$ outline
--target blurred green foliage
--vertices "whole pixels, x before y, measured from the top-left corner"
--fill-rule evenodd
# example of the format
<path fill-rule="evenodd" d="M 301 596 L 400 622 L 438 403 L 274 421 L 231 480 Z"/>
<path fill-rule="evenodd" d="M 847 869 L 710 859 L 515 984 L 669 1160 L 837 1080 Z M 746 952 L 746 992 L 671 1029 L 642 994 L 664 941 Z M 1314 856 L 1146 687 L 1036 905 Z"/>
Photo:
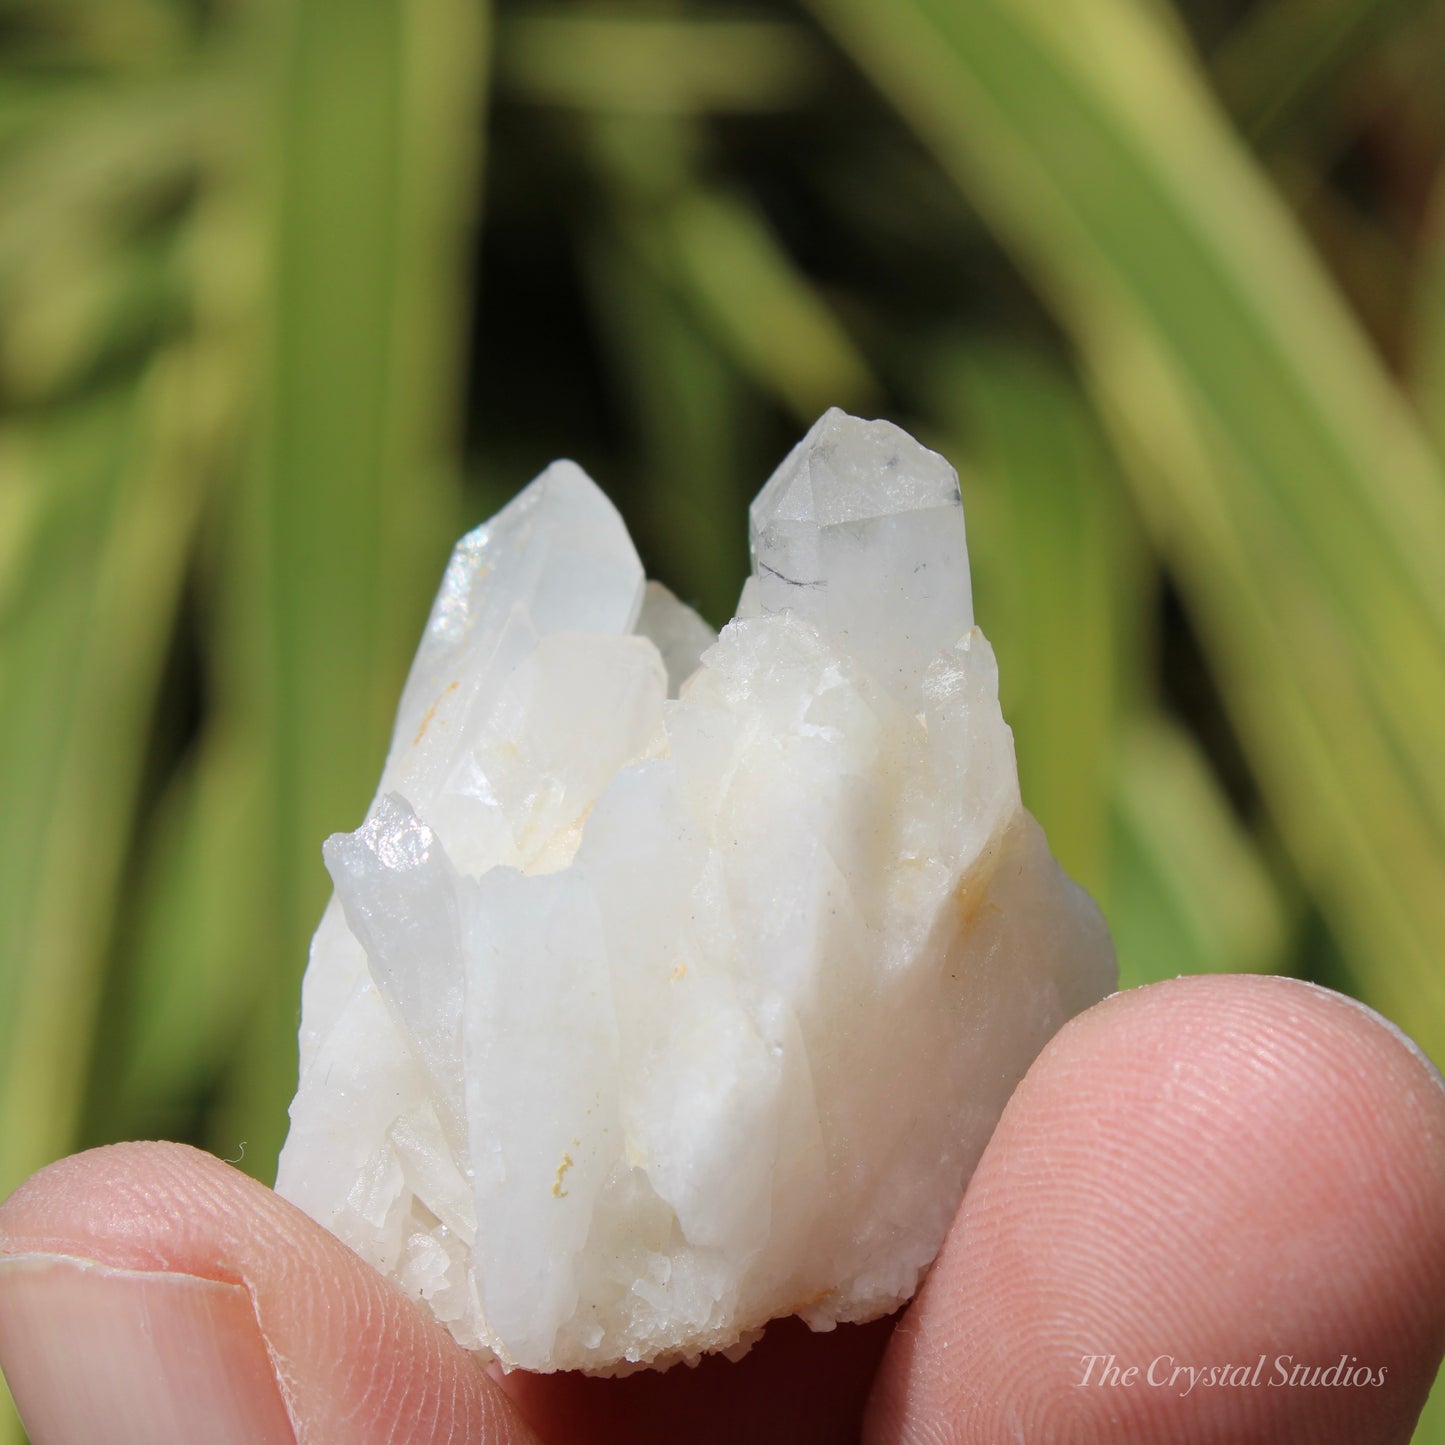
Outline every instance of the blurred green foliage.
<path fill-rule="evenodd" d="M 270 1177 L 293 1082 L 299 975 L 327 887 L 319 841 L 361 819 L 383 755 L 391 708 L 450 542 L 558 454 L 578 458 L 618 499 L 652 572 L 721 623 L 745 572 L 744 506 L 777 459 L 827 404 L 896 418 L 948 453 L 963 473 L 980 619 L 996 642 L 1025 791 L 1063 862 L 1105 906 L 1127 984 L 1206 969 L 1290 971 L 1357 993 L 1445 1059 L 1445 103 L 1438 81 L 1445 4 L 1423 0 L 647 0 L 0 0 L 0 1076 L 0 1190 L 74 1147 L 132 1135 L 189 1138 Z M 1445 1442 L 1445 1404 L 1437 1398 L 1416 1438 Z"/>

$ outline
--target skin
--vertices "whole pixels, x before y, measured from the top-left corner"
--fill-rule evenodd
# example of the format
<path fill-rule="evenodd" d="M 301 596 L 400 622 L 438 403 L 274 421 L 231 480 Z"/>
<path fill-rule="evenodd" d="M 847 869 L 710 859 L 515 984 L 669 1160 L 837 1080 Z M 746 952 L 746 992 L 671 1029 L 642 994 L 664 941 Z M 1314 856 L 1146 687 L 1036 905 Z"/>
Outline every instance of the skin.
<path fill-rule="evenodd" d="M 1379 1445 L 1407 1441 L 1445 1346 L 1445 1085 L 1416 1048 L 1378 1017 L 1336 994 L 1288 980 L 1235 976 L 1178 980 L 1110 998 L 1064 1028 L 1039 1058 L 1010 1102 L 922 1291 L 897 1318 L 814 1336 L 795 1322 L 776 1323 L 747 1359 L 612 1380 L 490 1372 L 338 1241 L 269 1191 L 210 1157 L 174 1144 L 123 1144 L 62 1161 L 30 1179 L 0 1209 L 0 1361 L 36 1445 L 164 1445 L 171 1440 L 319 1445 L 588 1445 L 602 1441 L 979 1442 Z M 1382 1384 L 1271 1386 L 1276 1362 L 1332 1367 L 1342 1356 Z M 1187 1366 L 1254 1364 L 1264 1355 L 1260 1383 L 1188 1386 Z M 1114 1356 L 1110 1381 L 1081 1383 L 1089 1356 Z"/>

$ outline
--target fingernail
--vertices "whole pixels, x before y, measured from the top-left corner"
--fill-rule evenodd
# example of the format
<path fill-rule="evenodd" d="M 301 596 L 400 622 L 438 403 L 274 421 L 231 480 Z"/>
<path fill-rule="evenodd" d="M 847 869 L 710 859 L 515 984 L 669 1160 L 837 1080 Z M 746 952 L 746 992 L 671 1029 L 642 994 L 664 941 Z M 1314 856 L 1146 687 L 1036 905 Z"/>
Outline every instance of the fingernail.
<path fill-rule="evenodd" d="M 242 1286 L 173 1273 L 124 1270 L 63 1256 L 32 1254 L 0 1258 L 0 1364 L 33 1445 L 295 1445 L 295 1438 L 248 1293 Z"/>

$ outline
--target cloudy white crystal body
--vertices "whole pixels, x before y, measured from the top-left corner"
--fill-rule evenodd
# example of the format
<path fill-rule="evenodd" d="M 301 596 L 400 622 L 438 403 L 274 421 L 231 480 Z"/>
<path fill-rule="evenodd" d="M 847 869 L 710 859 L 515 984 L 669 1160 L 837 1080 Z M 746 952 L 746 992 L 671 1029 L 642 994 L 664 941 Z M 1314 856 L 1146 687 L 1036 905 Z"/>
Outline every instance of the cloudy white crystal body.
<path fill-rule="evenodd" d="M 1011 1089 L 1058 1026 L 1113 987 L 1114 959 L 1098 910 L 1059 870 L 1019 796 L 1011 736 L 999 712 L 993 652 L 972 622 L 962 506 L 953 469 L 895 427 L 829 412 L 769 481 L 752 509 L 753 576 L 720 638 L 664 590 L 647 583 L 620 517 L 577 466 L 560 461 L 456 549 L 412 670 L 377 797 L 362 828 L 325 845 L 335 893 L 315 937 L 304 987 L 300 1080 L 277 1187 L 428 1305 L 463 1345 L 530 1369 L 612 1370 L 746 1345 L 769 1319 L 797 1313 L 816 1329 L 887 1313 L 917 1288 Z"/>

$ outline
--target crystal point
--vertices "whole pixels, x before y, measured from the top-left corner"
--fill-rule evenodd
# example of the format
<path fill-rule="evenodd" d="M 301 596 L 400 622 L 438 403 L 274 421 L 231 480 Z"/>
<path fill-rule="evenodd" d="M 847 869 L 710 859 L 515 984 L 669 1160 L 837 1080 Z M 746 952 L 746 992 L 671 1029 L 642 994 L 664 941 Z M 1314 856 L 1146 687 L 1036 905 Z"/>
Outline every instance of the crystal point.
<path fill-rule="evenodd" d="M 881 682 L 902 697 L 914 699 L 924 669 L 939 650 L 958 641 L 973 625 L 964 518 L 957 474 L 948 462 L 887 421 L 863 421 L 833 409 L 826 413 L 776 471 L 751 507 L 752 606 L 765 615 L 787 612 L 809 619 L 876 672 Z"/>
<path fill-rule="evenodd" d="M 747 1348 L 770 1319 L 796 1312 L 817 1330 L 890 1312 L 918 1286 L 1011 1088 L 1059 1025 L 1113 987 L 1113 955 L 1098 910 L 1062 875 L 1019 797 L 1011 736 L 999 712 L 994 654 L 972 620 L 963 513 L 954 469 L 893 425 L 828 412 L 777 470 L 751 509 L 754 569 L 734 620 L 719 635 L 643 572 L 617 511 L 577 466 L 558 462 L 455 550 L 408 681 L 377 798 L 360 828 L 325 845 L 336 893 L 315 935 L 303 991 L 300 1079 L 277 1186 L 420 1300 L 468 1348 L 529 1369 L 615 1371 Z"/>

